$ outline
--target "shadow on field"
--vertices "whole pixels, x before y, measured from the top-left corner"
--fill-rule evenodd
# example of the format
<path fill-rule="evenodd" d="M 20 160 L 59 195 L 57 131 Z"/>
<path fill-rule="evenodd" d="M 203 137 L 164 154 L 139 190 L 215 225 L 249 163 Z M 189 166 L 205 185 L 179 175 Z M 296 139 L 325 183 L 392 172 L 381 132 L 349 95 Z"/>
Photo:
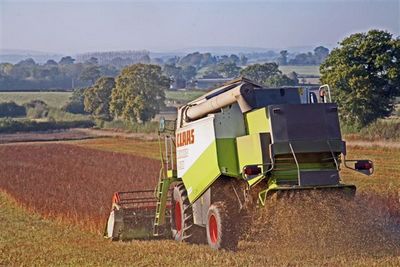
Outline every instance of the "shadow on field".
<path fill-rule="evenodd" d="M 245 234 L 242 249 L 247 250 L 251 249 L 258 253 L 264 253 L 278 257 L 306 257 L 311 258 L 352 257 L 362 257 L 362 255 L 396 256 L 400 255 L 400 225 L 397 218 L 390 214 L 388 200 L 374 194 L 358 194 L 353 200 L 344 199 L 339 193 L 321 194 L 317 192 L 311 192 L 307 195 L 303 194 L 288 195 L 269 201 L 264 208 L 253 213 L 253 220 L 252 225 Z"/>

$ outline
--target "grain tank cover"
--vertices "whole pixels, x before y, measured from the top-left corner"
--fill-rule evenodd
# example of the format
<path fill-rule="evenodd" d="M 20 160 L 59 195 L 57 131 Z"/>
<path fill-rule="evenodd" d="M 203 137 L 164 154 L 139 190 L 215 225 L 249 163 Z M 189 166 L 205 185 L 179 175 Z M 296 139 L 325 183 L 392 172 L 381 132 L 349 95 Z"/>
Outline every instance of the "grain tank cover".
<path fill-rule="evenodd" d="M 298 90 L 297 88 L 284 87 L 282 88 L 260 88 L 254 89 L 249 91 L 245 94 L 243 96 L 248 106 L 250 106 L 252 110 L 272 105 L 285 104 L 300 104 L 301 102 Z"/>
<path fill-rule="evenodd" d="M 337 110 L 337 105 L 332 103 L 327 104 L 312 104 L 306 105 L 302 104 L 294 105 L 272 105 L 268 107 L 272 126 L 272 134 L 273 142 L 284 142 L 308 140 L 341 140 L 341 135 Z"/>
<path fill-rule="evenodd" d="M 272 105 L 267 108 L 270 115 L 272 144 L 275 154 L 281 154 L 292 153 L 289 144 L 291 144 L 296 152 L 301 153 L 324 152 L 341 152 L 346 154 L 344 142 L 342 141 L 338 116 L 337 105 L 332 103 L 326 103 L 322 104 L 308 104 L 286 105 Z"/>

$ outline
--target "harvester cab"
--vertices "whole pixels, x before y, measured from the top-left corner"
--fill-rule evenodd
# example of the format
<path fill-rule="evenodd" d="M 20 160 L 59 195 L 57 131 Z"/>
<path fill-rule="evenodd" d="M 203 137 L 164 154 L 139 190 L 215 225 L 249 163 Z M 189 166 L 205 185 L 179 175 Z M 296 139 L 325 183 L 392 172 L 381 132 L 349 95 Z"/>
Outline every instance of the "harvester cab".
<path fill-rule="evenodd" d="M 298 88 L 301 101 L 301 103 L 307 104 L 320 103 L 330 103 L 332 102 L 331 97 L 331 93 L 329 85 L 326 84 L 318 87 L 314 86 L 308 86 L 300 87 Z"/>
<path fill-rule="evenodd" d="M 160 124 L 160 150 L 162 166 L 159 180 L 151 205 L 130 207 L 123 204 L 130 201 L 137 203 L 139 197 L 123 198 L 126 193 L 115 193 L 119 196 L 114 198 L 113 205 L 105 235 L 114 239 L 120 239 L 122 232 L 134 229 L 142 231 L 140 218 L 147 215 L 147 211 L 152 210 L 154 214 L 150 222 L 152 236 L 172 236 L 175 240 L 209 244 L 213 248 L 236 249 L 243 226 L 241 220 L 254 205 L 264 206 L 270 196 L 284 192 L 308 192 L 316 189 L 322 194 L 332 191 L 338 191 L 350 196 L 355 195 L 356 186 L 342 183 L 339 173 L 341 165 L 368 175 L 373 173 L 373 163 L 368 160 L 346 160 L 346 143 L 342 140 L 336 104 L 331 103 L 330 87 L 325 85 L 318 88 L 265 88 L 251 81 L 242 78 L 226 84 L 179 108 L 176 121 L 170 122 L 161 119 Z"/>

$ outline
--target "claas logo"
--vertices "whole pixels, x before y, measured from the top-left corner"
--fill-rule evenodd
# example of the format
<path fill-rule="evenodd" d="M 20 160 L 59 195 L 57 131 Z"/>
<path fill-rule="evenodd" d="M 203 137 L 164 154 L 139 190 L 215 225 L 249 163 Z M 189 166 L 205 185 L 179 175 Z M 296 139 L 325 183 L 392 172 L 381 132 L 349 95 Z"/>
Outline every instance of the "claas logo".
<path fill-rule="evenodd" d="M 193 144 L 195 140 L 194 131 L 194 129 L 189 129 L 191 130 L 182 131 L 184 132 L 177 133 L 176 140 L 177 140 L 176 145 L 178 147 L 187 146 L 185 145 Z"/>

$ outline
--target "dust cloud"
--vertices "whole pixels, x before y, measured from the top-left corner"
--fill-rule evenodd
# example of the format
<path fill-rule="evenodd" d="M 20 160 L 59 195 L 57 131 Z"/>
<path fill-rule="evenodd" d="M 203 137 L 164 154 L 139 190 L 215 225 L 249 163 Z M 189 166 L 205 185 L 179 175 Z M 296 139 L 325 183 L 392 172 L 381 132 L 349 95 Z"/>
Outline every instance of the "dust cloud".
<path fill-rule="evenodd" d="M 383 254 L 400 255 L 400 225 L 389 215 L 385 201 L 378 195 L 359 194 L 355 197 L 350 199 L 337 192 L 306 191 L 308 192 L 283 192 L 266 202 L 266 207 L 253 211 L 251 227 L 247 227 L 243 239 L 250 242 L 262 243 L 263 249 L 267 251 L 280 251 L 286 254 L 294 254 L 315 257 L 333 257 L 337 256 L 371 254 L 376 255 Z"/>

